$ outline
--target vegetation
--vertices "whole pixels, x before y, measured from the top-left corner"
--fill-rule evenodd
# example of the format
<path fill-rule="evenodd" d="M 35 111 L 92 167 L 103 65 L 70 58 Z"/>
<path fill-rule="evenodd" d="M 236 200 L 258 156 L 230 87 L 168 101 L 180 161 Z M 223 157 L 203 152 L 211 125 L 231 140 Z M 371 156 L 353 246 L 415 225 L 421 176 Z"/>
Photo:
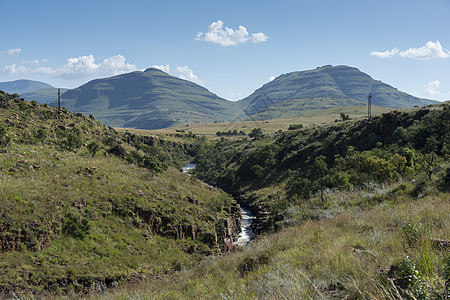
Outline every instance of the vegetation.
<path fill-rule="evenodd" d="M 146 140 L 142 137 L 120 134 L 90 117 L 21 100 L 14 96 L 0 92 L 0 162 L 0 298 L 26 293 L 40 295 L 50 292 L 58 294 L 86 292 L 99 285 L 104 288 L 142 279 L 147 276 L 158 276 L 195 265 L 202 256 L 221 253 L 226 246 L 224 240 L 227 236 L 225 227 L 230 217 L 231 197 L 180 172 L 179 168 L 187 156 L 188 146 L 161 140 Z"/>
<path fill-rule="evenodd" d="M 283 130 L 266 129 L 274 124 L 262 122 L 244 128 L 248 136 L 227 138 L 215 136 L 220 124 L 212 124 L 210 140 L 191 129 L 157 134 L 131 129 L 117 131 L 104 126 L 92 118 L 25 102 L 14 96 L 0 93 L 0 138 L 10 137 L 0 147 L 1 210 L 0 215 L 0 292 L 25 291 L 31 296 L 49 291 L 57 295 L 92 292 L 91 298 L 122 299 L 282 299 L 448 299 L 450 264 L 450 106 L 446 103 L 405 112 L 395 111 L 371 118 L 333 122 L 340 114 L 355 119 L 348 110 L 334 110 L 329 124 L 324 126 L 307 126 L 302 122 L 285 119 Z M 259 217 L 254 229 L 260 235 L 247 246 L 222 256 L 209 255 L 222 253 L 230 219 L 231 196 L 176 170 L 189 153 L 197 163 L 195 176 L 234 195 Z"/>

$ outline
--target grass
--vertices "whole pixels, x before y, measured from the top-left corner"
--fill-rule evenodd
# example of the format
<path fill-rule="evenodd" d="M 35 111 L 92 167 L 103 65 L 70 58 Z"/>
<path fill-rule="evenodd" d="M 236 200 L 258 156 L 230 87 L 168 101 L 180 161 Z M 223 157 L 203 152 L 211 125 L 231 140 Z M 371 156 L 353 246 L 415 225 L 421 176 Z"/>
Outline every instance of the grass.
<path fill-rule="evenodd" d="M 283 119 L 275 119 L 263 121 L 250 121 L 236 120 L 235 122 L 200 124 L 191 124 L 188 126 L 173 127 L 149 131 L 143 130 L 131 131 L 138 133 L 156 133 L 165 135 L 168 134 L 173 134 L 181 130 L 187 132 L 191 131 L 193 134 L 209 136 L 215 136 L 217 131 L 232 131 L 236 129 L 238 132 L 241 130 L 249 134 L 253 128 L 261 128 L 264 133 L 273 133 L 279 130 L 287 130 L 291 124 L 302 124 L 305 126 L 315 126 L 333 122 L 341 119 L 340 114 L 342 112 L 349 115 L 350 118 L 355 119 L 367 116 L 367 106 L 349 106 L 345 107 L 332 108 L 313 112 L 303 115 L 295 117 Z M 391 111 L 390 108 L 374 106 L 371 111 L 375 115 Z"/>
<path fill-rule="evenodd" d="M 6 106 L 0 100 L 0 124 L 6 124 L 1 128 L 0 145 L 0 297 L 25 293 L 41 296 L 47 293 L 61 294 L 80 293 L 88 291 L 92 285 L 101 284 L 105 286 L 132 281 L 140 280 L 146 276 L 157 276 L 195 265 L 202 256 L 220 253 L 225 246 L 223 224 L 228 217 L 232 198 L 223 192 L 211 188 L 171 166 L 158 173 L 130 162 L 126 153 L 124 158 L 109 154 L 108 149 L 115 145 L 121 145 L 129 153 L 144 153 L 134 145 L 144 149 L 143 145 L 125 143 L 126 138 L 92 118 L 64 111 L 58 113 L 55 109 L 7 96 Z M 178 144 L 165 146 L 167 155 L 177 155 Z M 99 144 L 99 150 L 93 154 L 86 146 L 92 142 Z M 167 158 L 166 164 L 173 162 Z"/>
<path fill-rule="evenodd" d="M 299 225 L 288 227 L 278 233 L 262 236 L 240 251 L 223 257 L 209 258 L 202 261 L 200 265 L 188 270 L 180 272 L 159 280 L 150 280 L 139 286 L 124 286 L 118 290 L 109 292 L 100 298 L 115 299 L 316 299 L 342 298 L 355 299 L 398 299 L 396 294 L 401 292 L 399 287 L 392 285 L 384 270 L 388 270 L 391 265 L 397 264 L 408 255 L 416 264 L 424 279 L 424 284 L 430 296 L 436 297 L 444 288 L 443 276 L 446 252 L 429 248 L 427 243 L 431 237 L 449 238 L 450 234 L 450 199 L 448 194 L 440 194 L 422 199 L 380 204 L 368 209 L 349 209 L 330 218 L 302 221 Z M 411 248 L 405 245 L 405 234 L 402 228 L 409 222 L 431 224 L 423 242 Z M 348 195 L 334 195 L 339 198 Z"/>

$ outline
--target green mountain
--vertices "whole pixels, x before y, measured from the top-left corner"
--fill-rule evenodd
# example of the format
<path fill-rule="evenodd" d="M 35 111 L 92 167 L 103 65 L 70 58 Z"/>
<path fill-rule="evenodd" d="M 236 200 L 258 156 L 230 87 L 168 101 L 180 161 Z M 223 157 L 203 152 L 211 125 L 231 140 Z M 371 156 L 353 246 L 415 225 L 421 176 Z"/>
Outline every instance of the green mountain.
<path fill-rule="evenodd" d="M 101 121 L 111 126 L 147 129 L 154 129 L 198 123 L 231 122 L 238 120 L 263 120 L 294 117 L 310 112 L 336 107 L 363 105 L 367 104 L 367 97 L 371 92 L 373 105 L 400 108 L 426 105 L 437 102 L 411 96 L 369 76 L 355 68 L 344 66 L 326 66 L 311 70 L 285 74 L 266 84 L 245 99 L 235 102 L 221 98 L 195 83 L 172 76 L 158 69 L 150 68 L 143 72 L 139 71 L 91 81 L 62 95 L 62 105 L 70 110 L 93 115 Z"/>
<path fill-rule="evenodd" d="M 421 106 L 438 102 L 430 100 L 418 98 L 397 90 L 393 87 L 375 79 L 355 68 L 346 66 L 332 66 L 328 65 L 311 70 L 283 74 L 260 88 L 252 94 L 239 102 L 247 115 L 254 119 L 269 119 L 296 116 L 312 110 L 320 110 L 340 106 L 363 105 L 367 104 L 368 94 L 372 93 L 372 104 L 375 105 L 396 108 L 404 108 L 416 106 Z"/>
<path fill-rule="evenodd" d="M 191 123 L 211 123 L 217 121 L 226 121 L 232 119 L 238 107 L 231 102 L 221 98 L 195 83 L 172 76 L 160 70 L 154 68 L 150 68 L 142 72 L 138 71 L 103 79 L 94 80 L 73 90 L 68 91 L 62 95 L 62 105 L 70 110 L 94 115 L 101 121 L 109 125 L 119 127 L 130 127 L 146 129 L 155 129 Z"/>
<path fill-rule="evenodd" d="M 58 88 L 44 88 L 33 91 L 21 94 L 21 98 L 22 97 L 26 100 L 35 100 L 40 103 L 47 103 L 47 104 L 58 101 L 57 100 L 57 98 Z M 70 89 L 60 89 L 61 94 L 62 94 Z"/>
<path fill-rule="evenodd" d="M 24 96 L 22 94 L 26 93 L 35 92 L 36 90 L 54 88 L 54 87 L 46 83 L 38 81 L 28 80 L 20 79 L 22 80 L 18 80 L 6 82 L 0 82 L 0 90 L 2 90 L 8 93 L 12 94 L 16 93 L 22 96 Z M 34 99 L 32 100 L 36 100 L 38 99 Z"/>

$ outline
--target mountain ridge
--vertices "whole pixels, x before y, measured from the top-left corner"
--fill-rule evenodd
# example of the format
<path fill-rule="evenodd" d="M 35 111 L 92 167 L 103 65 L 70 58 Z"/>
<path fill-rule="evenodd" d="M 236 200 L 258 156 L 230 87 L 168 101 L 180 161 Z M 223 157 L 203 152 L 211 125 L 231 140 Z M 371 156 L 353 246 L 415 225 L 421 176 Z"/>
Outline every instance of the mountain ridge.
<path fill-rule="evenodd" d="M 55 88 L 51 85 L 40 81 L 29 80 L 25 79 L 21 79 L 17 80 L 4 82 L 0 82 L 0 90 L 2 90 L 8 93 L 12 94 L 16 93 L 21 95 L 21 94 L 33 92 L 40 89 L 51 88 Z"/>
<path fill-rule="evenodd" d="M 176 77 L 155 68 L 148 68 L 144 71 L 136 71 L 105 78 L 94 79 L 79 87 L 65 92 L 62 96 L 62 105 L 70 110 L 93 115 L 106 124 L 116 127 L 128 127 L 142 129 L 154 129 L 198 123 L 226 122 L 252 120 L 264 120 L 297 116 L 316 110 L 345 106 L 366 105 L 368 95 L 372 93 L 372 104 L 394 108 L 404 108 L 439 103 L 436 101 L 414 97 L 374 78 L 354 67 L 326 65 L 315 69 L 285 73 L 260 87 L 250 95 L 238 101 L 230 101 L 222 98 L 196 83 Z M 38 94 L 29 94 L 43 101 Z M 51 94 L 51 90 L 46 91 Z"/>

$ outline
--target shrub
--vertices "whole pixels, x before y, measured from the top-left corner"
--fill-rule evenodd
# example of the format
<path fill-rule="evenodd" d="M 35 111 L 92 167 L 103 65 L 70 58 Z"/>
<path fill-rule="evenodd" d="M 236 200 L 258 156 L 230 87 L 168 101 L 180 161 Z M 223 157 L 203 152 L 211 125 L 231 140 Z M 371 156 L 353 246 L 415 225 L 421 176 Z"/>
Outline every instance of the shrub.
<path fill-rule="evenodd" d="M 92 156 L 93 158 L 97 152 L 100 150 L 100 146 L 97 142 L 93 141 L 87 145 L 87 148 L 90 153 Z"/>
<path fill-rule="evenodd" d="M 0 125 L 0 146 L 7 146 L 9 143 L 11 139 L 6 133 L 6 128 L 4 126 Z"/>
<path fill-rule="evenodd" d="M 399 283 L 402 288 L 407 288 L 411 290 L 414 295 L 417 299 L 427 299 L 428 294 L 425 285 L 423 281 L 422 275 L 417 269 L 413 261 L 406 255 L 400 262 L 398 266 L 397 278 Z"/>
<path fill-rule="evenodd" d="M 64 216 L 63 220 L 62 233 L 77 239 L 82 239 L 89 234 L 90 227 L 89 222 L 87 218 L 83 218 L 81 221 L 76 217 L 70 213 L 69 213 Z"/>

